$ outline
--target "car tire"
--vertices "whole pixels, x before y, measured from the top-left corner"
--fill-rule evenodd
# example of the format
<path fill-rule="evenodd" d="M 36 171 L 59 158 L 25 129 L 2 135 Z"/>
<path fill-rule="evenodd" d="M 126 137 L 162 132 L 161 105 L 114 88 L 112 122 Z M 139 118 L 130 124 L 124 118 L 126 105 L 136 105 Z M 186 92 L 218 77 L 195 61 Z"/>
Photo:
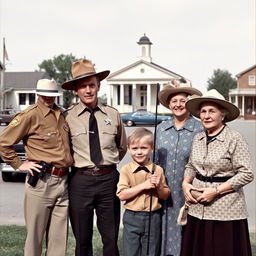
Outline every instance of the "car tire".
<path fill-rule="evenodd" d="M 5 182 L 11 182 L 12 180 L 12 173 L 10 172 L 2 172 L 2 180 Z"/>
<path fill-rule="evenodd" d="M 126 124 L 129 128 L 130 127 L 134 125 L 133 121 L 129 120 L 127 122 L 126 120 Z"/>

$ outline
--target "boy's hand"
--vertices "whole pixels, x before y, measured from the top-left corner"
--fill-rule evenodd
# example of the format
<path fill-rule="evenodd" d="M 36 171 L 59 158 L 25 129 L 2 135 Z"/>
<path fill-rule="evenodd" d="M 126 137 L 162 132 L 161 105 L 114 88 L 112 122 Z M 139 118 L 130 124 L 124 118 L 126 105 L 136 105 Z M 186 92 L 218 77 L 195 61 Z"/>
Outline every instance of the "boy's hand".
<path fill-rule="evenodd" d="M 151 177 L 153 176 L 149 176 L 145 182 L 143 184 L 145 190 L 149 190 L 150 189 L 155 188 L 155 184 L 153 182 L 152 184 Z"/>
<path fill-rule="evenodd" d="M 150 180 L 153 185 L 154 183 L 154 187 L 158 188 L 160 184 L 160 176 L 159 178 L 156 174 L 152 174 L 154 175 L 150 176 Z"/>

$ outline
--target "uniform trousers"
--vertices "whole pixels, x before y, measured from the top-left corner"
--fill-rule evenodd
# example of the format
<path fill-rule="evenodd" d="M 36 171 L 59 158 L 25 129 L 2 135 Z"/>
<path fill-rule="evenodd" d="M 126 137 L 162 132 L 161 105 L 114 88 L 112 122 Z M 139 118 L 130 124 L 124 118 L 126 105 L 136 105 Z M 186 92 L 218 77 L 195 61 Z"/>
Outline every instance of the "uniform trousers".
<path fill-rule="evenodd" d="M 93 176 L 77 173 L 73 173 L 70 179 L 69 188 L 70 210 L 70 219 L 73 231 L 76 241 L 76 245 L 75 256 L 93 256 L 93 248 L 92 244 L 94 209 L 97 217 L 97 227 L 101 236 L 103 244 L 103 256 L 115 256 L 119 255 L 117 244 L 120 219 L 120 201 L 116 195 L 117 184 L 119 177 L 119 173 L 116 169 L 111 172 L 100 176 Z"/>
<path fill-rule="evenodd" d="M 65 256 L 66 254 L 68 227 L 68 199 L 67 176 L 58 177 L 47 173 L 42 180 L 39 179 L 36 187 L 32 187 L 26 181 L 25 189 L 24 212 L 27 234 L 24 251 L 24 256 L 40 256 L 42 251 L 42 243 L 45 233 L 46 237 L 46 256 Z"/>
<path fill-rule="evenodd" d="M 160 252 L 161 225 L 161 210 L 151 212 L 151 217 L 149 216 L 149 212 L 143 212 L 141 211 L 137 212 L 129 210 L 125 210 L 123 218 L 124 231 L 123 232 L 123 248 L 124 256 L 142 256 L 146 255 L 153 256 L 158 256 Z M 149 218 L 151 222 L 150 229 L 149 250 L 149 254 L 147 254 L 148 236 L 149 222 Z"/>

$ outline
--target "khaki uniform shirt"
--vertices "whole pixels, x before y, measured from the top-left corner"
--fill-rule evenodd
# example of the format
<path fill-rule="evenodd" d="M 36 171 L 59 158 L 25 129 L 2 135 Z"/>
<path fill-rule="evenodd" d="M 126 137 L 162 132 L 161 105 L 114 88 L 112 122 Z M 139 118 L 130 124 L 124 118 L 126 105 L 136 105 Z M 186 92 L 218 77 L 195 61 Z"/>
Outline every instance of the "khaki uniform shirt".
<path fill-rule="evenodd" d="M 251 165 L 251 161 L 248 146 L 244 138 L 237 132 L 226 126 L 222 132 L 210 142 L 207 147 L 206 140 L 206 136 L 205 132 L 197 134 L 194 138 L 190 159 L 185 168 L 185 176 L 190 176 L 195 177 L 196 173 L 199 173 L 204 176 L 222 177 L 229 176 L 233 176 L 226 182 L 229 183 L 234 190 L 234 192 L 224 194 L 217 197 L 209 204 L 204 205 L 199 203 L 197 204 L 192 204 L 189 208 L 189 214 L 200 219 L 217 220 L 225 221 L 232 220 L 244 219 L 247 217 L 247 213 L 245 199 L 242 187 L 253 180 L 253 175 Z M 204 182 L 194 178 L 192 183 L 196 188 L 209 187 L 216 187 L 223 183 L 212 182 L 214 183 Z"/>
<path fill-rule="evenodd" d="M 23 140 L 27 160 L 32 161 L 44 161 L 55 166 L 57 168 L 65 168 L 70 167 L 73 161 L 70 150 L 69 141 L 69 128 L 67 124 L 60 108 L 55 105 L 53 110 L 47 107 L 38 101 L 37 103 L 29 107 L 15 116 L 15 117 L 7 127 L 3 131 L 0 135 L 0 150 L 2 159 L 16 170 L 22 163 L 13 148 L 13 145 L 17 143 L 21 140 Z"/>
<path fill-rule="evenodd" d="M 126 136 L 125 131 L 120 115 L 117 110 L 109 106 L 103 105 L 98 103 L 99 110 L 94 113 L 98 125 L 100 145 L 102 153 L 103 158 L 99 165 L 105 165 L 118 164 L 119 162 L 124 156 L 127 150 Z M 73 149 L 74 165 L 76 167 L 94 167 L 95 165 L 90 159 L 89 136 L 89 119 L 90 113 L 86 111 L 86 107 L 83 102 L 80 102 L 72 108 L 66 111 L 66 121 L 68 122 L 70 129 L 72 148 Z"/>
<path fill-rule="evenodd" d="M 135 171 L 139 165 L 134 161 L 127 164 L 121 168 L 119 181 L 117 187 L 117 197 L 121 191 L 125 189 L 130 188 L 142 183 L 147 180 L 148 176 L 152 175 L 152 174 L 142 170 L 135 172 Z M 124 204 L 124 208 L 134 211 L 150 211 L 150 190 L 145 190 L 138 195 L 134 198 L 127 200 Z M 167 189 L 166 181 L 163 170 L 159 165 L 155 165 L 154 173 L 160 177 L 160 181 Z M 153 190 L 152 199 L 152 212 L 161 208 L 156 191 L 157 190 Z M 150 160 L 146 166 L 151 172 L 153 169 L 153 164 Z"/>

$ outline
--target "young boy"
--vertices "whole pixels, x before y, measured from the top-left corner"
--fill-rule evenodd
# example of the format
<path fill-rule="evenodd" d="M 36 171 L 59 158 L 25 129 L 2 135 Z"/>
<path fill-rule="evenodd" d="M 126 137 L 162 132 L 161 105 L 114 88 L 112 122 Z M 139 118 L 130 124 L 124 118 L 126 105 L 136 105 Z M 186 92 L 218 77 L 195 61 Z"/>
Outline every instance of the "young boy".
<path fill-rule="evenodd" d="M 128 150 L 130 153 L 133 161 L 122 167 L 119 180 L 117 187 L 117 195 L 121 200 L 125 200 L 124 206 L 126 210 L 124 211 L 123 222 L 124 227 L 123 234 L 123 250 L 124 256 L 130 256 L 147 255 L 148 230 L 149 222 L 150 200 L 151 194 L 152 192 L 151 224 L 149 246 L 149 255 L 154 256 L 158 255 L 160 246 L 161 228 L 161 219 L 160 212 L 161 204 L 159 203 L 159 199 L 166 200 L 170 192 L 169 188 L 166 184 L 163 169 L 150 161 L 150 155 L 153 151 L 153 136 L 152 132 L 144 128 L 137 128 L 128 136 Z"/>

